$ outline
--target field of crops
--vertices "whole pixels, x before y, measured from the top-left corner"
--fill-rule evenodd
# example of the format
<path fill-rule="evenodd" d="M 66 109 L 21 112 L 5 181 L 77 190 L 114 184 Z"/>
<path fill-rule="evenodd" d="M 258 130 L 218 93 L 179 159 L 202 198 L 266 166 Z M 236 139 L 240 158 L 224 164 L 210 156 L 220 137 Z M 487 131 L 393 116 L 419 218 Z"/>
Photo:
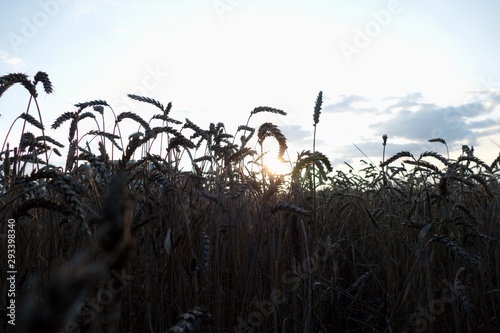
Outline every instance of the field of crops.
<path fill-rule="evenodd" d="M 385 147 L 391 142 L 385 134 L 380 139 L 381 165 L 367 164 L 361 172 L 332 170 L 328 157 L 314 148 L 298 153 L 287 175 L 273 173 L 265 166 L 266 145 L 278 142 L 278 159 L 288 159 L 286 137 L 275 124 L 257 122 L 260 112 L 286 117 L 286 112 L 270 107 L 256 107 L 235 133 L 230 134 L 216 118 L 209 128 L 201 128 L 191 120 L 177 121 L 172 106 L 145 96 L 127 95 L 158 112 L 150 119 L 143 119 L 138 112 L 115 113 L 107 101 L 99 100 L 76 104 L 73 111 L 63 113 L 56 119 L 46 119 L 37 104 L 38 93 L 52 94 L 52 84 L 47 74 L 39 71 L 32 79 L 23 73 L 0 76 L 0 99 L 12 85 L 22 85 L 27 91 L 28 110 L 20 110 L 12 125 L 22 129 L 20 136 L 2 138 L 0 178 L 1 267 L 0 276 L 2 291 L 0 318 L 3 332 L 439 332 L 500 332 L 500 214 L 499 158 L 485 163 L 467 145 L 460 156 L 445 156 L 429 150 L 416 157 L 405 150 L 393 156 L 385 156 Z M 322 95 L 320 91 L 310 110 L 315 133 L 321 117 Z M 15 285 L 15 311 L 9 310 L 9 290 Z M 106 131 L 105 114 L 114 116 L 114 131 Z M 138 128 L 138 132 L 123 138 L 120 126 Z M 68 142 L 54 140 L 55 131 L 68 133 Z M 56 156 L 66 156 L 64 165 L 51 165 Z M 94 123 L 94 129 L 82 131 L 81 122 Z M 447 146 L 444 138 L 428 138 L 434 142 Z M 16 238 L 8 237 L 14 229 Z M 15 274 L 15 284 L 8 283 Z M 4 120 L 7 111 L 0 110 Z"/>

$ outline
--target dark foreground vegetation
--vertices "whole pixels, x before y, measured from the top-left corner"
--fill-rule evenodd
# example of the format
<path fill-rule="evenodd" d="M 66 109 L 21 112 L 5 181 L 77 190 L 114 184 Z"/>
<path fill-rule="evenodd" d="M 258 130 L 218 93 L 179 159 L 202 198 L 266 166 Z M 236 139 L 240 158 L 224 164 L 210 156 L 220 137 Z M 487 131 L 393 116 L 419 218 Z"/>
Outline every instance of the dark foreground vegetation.
<path fill-rule="evenodd" d="M 172 104 L 162 105 L 158 100 L 136 95 L 128 96 L 159 112 L 147 121 L 138 113 L 124 112 L 117 115 L 105 101 L 99 100 L 76 104 L 74 110 L 60 115 L 48 128 L 37 103 L 37 90 L 52 93 L 52 85 L 46 73 L 40 72 L 31 79 L 23 74 L 10 74 L 0 77 L 0 96 L 13 85 L 22 84 L 28 92 L 29 107 L 14 120 L 13 125 L 22 130 L 20 137 L 6 136 L 0 155 L 1 297 L 1 331 L 10 332 L 334 332 L 500 332 L 499 157 L 489 165 L 474 155 L 473 149 L 464 146 L 463 154 L 455 159 L 430 151 L 416 157 L 406 151 L 385 159 L 386 135 L 381 139 L 381 165 L 368 164 L 360 173 L 333 171 L 327 157 L 314 149 L 299 153 L 289 175 L 275 175 L 263 165 L 267 145 L 279 143 L 278 159 L 286 157 L 287 139 L 272 122 L 253 127 L 262 112 L 286 116 L 282 110 L 258 106 L 232 136 L 220 122 L 203 129 L 187 119 L 182 122 L 171 117 Z M 9 229 L 15 229 L 16 327 L 10 325 L 8 266 Z M 139 131 L 124 139 L 119 128 L 127 121 Z M 322 102 L 321 92 L 314 105 L 313 126 L 318 126 Z M 61 130 L 68 134 L 68 142 L 60 143 L 52 135 Z M 51 160 L 65 151 L 65 165 L 52 165 Z M 113 131 L 106 131 L 105 118 L 110 113 L 114 118 Z M 447 144 L 443 138 L 431 139 L 440 150 Z M 83 132 L 82 123 L 95 124 L 95 129 Z M 13 112 L 0 111 L 10 121 Z"/>

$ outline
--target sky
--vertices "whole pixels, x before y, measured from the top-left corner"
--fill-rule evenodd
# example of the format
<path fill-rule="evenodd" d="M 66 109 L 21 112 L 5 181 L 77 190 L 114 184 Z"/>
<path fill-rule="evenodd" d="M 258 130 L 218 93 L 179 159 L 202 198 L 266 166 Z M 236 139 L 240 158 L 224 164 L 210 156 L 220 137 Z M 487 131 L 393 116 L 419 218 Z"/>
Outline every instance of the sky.
<path fill-rule="evenodd" d="M 476 156 L 491 164 L 500 150 L 499 122 L 500 118 L 500 46 L 498 42 L 500 1 L 417 1 L 403 0 L 354 2 L 325 0 L 298 1 L 228 0 L 141 1 L 135 0 L 56 0 L 22 1 L 5 0 L 0 3 L 0 75 L 21 72 L 33 77 L 38 70 L 47 72 L 54 86 L 54 95 L 40 94 L 38 100 L 46 129 L 62 113 L 76 110 L 73 104 L 98 99 L 106 100 L 117 113 L 132 111 L 147 119 L 158 112 L 154 107 L 128 99 L 125 95 L 130 93 L 153 98 L 165 104 L 172 102 L 171 118 L 183 121 L 187 118 L 202 128 L 208 128 L 210 123 L 223 122 L 228 133 L 235 134 L 238 126 L 246 124 L 250 111 L 259 106 L 267 106 L 287 111 L 287 116 L 265 113 L 253 115 L 249 125 L 256 128 L 265 122 L 271 122 L 279 127 L 288 139 L 288 154 L 293 160 L 299 151 L 312 149 L 314 104 L 319 91 L 323 92 L 323 108 L 317 128 L 316 149 L 325 154 L 338 169 L 346 162 L 358 169 L 364 166 L 360 161 L 367 155 L 377 166 L 382 159 L 382 134 L 388 134 L 386 153 L 387 157 L 405 149 L 417 156 L 428 149 L 446 155 L 446 149 L 441 143 L 429 143 L 428 139 L 441 138 L 447 141 L 451 159 L 460 156 L 462 145 L 474 146 Z M 0 98 L 0 137 L 3 143 L 10 126 L 18 115 L 26 111 L 29 95 L 20 86 L 11 88 Z M 49 130 L 48 134 L 67 144 L 68 123 L 55 132 Z M 8 139 L 13 147 L 18 139 L 21 123 L 17 122 Z M 137 130 L 136 124 L 129 121 L 130 133 Z M 29 111 L 37 117 L 36 108 Z M 88 121 L 89 130 L 96 128 Z"/>

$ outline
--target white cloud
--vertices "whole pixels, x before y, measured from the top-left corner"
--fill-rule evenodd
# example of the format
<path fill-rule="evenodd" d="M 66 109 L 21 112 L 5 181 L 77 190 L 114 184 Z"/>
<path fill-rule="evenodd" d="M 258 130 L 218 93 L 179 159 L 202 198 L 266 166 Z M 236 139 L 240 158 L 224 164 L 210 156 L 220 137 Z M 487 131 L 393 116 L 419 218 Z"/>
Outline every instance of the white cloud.
<path fill-rule="evenodd" d="M 0 60 L 4 63 L 17 69 L 18 68 L 24 67 L 26 65 L 24 61 L 20 58 L 12 55 L 6 52 L 0 50 Z"/>

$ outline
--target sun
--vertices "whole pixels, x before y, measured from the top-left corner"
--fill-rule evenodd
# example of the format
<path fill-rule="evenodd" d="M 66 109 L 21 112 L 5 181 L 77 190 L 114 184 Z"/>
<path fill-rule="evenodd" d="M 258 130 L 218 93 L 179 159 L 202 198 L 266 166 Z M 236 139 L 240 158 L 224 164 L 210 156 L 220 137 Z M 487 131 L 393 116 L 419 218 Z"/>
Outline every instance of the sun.
<path fill-rule="evenodd" d="M 276 175 L 285 175 L 290 173 L 291 172 L 289 163 L 285 161 L 274 156 L 267 156 L 267 154 L 264 158 L 264 166 L 267 171 L 271 174 Z"/>
<path fill-rule="evenodd" d="M 266 148 L 262 156 L 262 161 L 261 161 L 265 171 L 270 175 L 279 176 L 285 176 L 291 173 L 292 170 L 290 162 L 286 160 L 288 155 L 287 151 L 281 152 L 279 144 L 275 140 L 271 140 L 268 142 L 266 142 Z M 282 155 L 281 157 L 280 152 Z"/>

